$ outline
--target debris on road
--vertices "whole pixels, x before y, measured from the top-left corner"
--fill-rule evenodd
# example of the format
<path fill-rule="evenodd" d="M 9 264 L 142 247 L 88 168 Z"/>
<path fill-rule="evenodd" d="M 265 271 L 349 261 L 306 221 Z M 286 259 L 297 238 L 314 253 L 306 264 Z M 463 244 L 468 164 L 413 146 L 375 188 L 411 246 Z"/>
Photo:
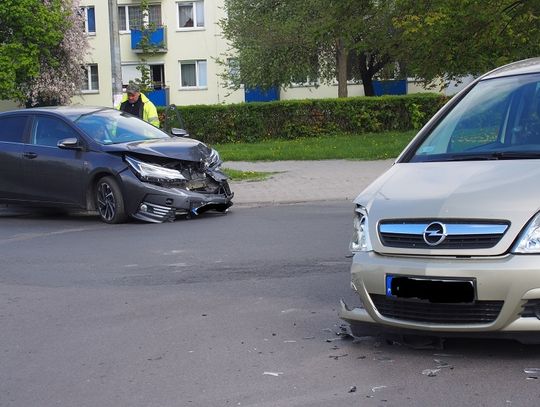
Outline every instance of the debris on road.
<path fill-rule="evenodd" d="M 524 369 L 524 373 L 526 373 L 528 375 L 527 380 L 537 380 L 540 376 L 540 368 L 526 368 Z"/>
<path fill-rule="evenodd" d="M 427 376 L 429 377 L 433 377 L 437 376 L 437 374 L 442 370 L 440 369 L 426 369 L 422 371 L 422 374 Z"/>
<path fill-rule="evenodd" d="M 284 374 L 283 372 L 272 372 L 267 371 L 263 372 L 263 375 L 267 375 L 277 377 Z"/>

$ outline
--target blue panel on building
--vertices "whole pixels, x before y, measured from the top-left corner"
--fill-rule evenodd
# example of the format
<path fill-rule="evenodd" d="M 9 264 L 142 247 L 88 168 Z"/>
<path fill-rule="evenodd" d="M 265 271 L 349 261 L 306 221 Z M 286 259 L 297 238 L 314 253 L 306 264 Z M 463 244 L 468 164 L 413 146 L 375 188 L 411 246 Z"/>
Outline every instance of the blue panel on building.
<path fill-rule="evenodd" d="M 373 81 L 374 90 L 375 96 L 388 95 L 400 95 L 407 94 L 407 80 L 390 80 L 388 81 Z"/>
<path fill-rule="evenodd" d="M 263 102 L 274 101 L 279 100 L 279 87 L 273 87 L 267 90 L 262 89 L 257 87 L 258 88 L 253 88 L 245 89 L 245 102 Z"/>
<path fill-rule="evenodd" d="M 149 45 L 159 47 L 165 47 L 165 32 L 163 27 L 156 29 L 150 33 L 149 41 Z M 137 49 L 141 48 L 139 44 L 143 36 L 144 31 L 135 29 L 131 29 L 131 49 Z"/>
<path fill-rule="evenodd" d="M 167 106 L 168 104 L 168 89 L 160 89 L 158 90 L 154 90 L 150 92 L 149 92 L 145 95 L 157 106 Z"/>

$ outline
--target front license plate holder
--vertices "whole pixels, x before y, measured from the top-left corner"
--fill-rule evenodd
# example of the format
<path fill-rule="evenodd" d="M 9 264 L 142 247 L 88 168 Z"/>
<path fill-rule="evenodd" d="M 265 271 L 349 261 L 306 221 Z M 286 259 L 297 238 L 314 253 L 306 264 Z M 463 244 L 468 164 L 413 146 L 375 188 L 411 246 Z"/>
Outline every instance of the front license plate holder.
<path fill-rule="evenodd" d="M 432 302 L 433 303 L 471 303 L 475 301 L 476 297 L 476 283 L 475 279 L 437 278 L 396 275 L 386 275 L 386 296 L 390 298 L 399 299 L 408 299 Z"/>

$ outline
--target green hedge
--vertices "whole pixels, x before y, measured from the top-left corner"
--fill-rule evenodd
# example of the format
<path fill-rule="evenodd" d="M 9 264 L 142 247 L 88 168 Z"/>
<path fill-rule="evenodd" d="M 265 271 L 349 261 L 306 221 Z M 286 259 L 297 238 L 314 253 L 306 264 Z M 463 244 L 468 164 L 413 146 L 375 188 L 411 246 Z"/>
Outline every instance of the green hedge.
<path fill-rule="evenodd" d="M 448 98 L 438 94 L 421 93 L 401 96 L 355 97 L 336 99 L 314 99 L 257 103 L 247 103 L 228 105 L 206 105 L 178 106 L 190 136 L 209 144 L 243 142 L 255 142 L 268 139 L 290 139 L 301 137 L 319 136 L 336 132 L 359 133 L 393 131 L 404 131 L 418 129 L 441 107 L 445 104 Z M 160 115 L 162 119 L 164 109 L 160 109 Z"/>

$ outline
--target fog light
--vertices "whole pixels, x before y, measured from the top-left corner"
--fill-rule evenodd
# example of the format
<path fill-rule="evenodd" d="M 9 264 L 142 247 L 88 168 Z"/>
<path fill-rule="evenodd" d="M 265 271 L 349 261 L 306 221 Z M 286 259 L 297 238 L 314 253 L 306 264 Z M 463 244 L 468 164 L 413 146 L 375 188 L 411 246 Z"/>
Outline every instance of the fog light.
<path fill-rule="evenodd" d="M 142 212 L 146 212 L 148 208 L 146 204 L 142 204 L 140 205 L 140 209 Z"/>
<path fill-rule="evenodd" d="M 536 318 L 540 320 L 540 299 L 530 299 L 532 300 L 527 300 L 525 304 L 523 305 L 523 309 L 521 313 L 520 312 L 521 317 L 528 318 Z"/>

